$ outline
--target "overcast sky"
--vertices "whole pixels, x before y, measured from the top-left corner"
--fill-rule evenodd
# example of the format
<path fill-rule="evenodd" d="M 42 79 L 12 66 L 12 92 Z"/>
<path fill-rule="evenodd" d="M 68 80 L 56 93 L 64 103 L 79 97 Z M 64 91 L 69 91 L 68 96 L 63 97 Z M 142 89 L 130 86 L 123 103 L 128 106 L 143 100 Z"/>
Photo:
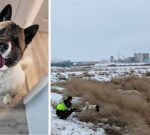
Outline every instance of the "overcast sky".
<path fill-rule="evenodd" d="M 125 58 L 133 55 L 133 48 L 137 52 L 150 52 L 150 0 L 52 0 L 52 13 L 52 23 L 52 32 L 51 57 L 54 58 L 65 59 L 69 59 L 73 61 L 85 60 L 100 60 L 103 58 L 109 58 L 111 55 L 118 59 L 118 51 L 121 58 Z"/>

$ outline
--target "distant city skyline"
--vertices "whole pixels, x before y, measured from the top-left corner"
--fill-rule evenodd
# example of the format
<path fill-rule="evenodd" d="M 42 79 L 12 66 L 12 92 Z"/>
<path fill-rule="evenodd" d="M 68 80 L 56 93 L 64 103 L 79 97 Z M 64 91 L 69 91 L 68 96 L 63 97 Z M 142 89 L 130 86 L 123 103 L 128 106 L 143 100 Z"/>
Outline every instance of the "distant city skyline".
<path fill-rule="evenodd" d="M 150 1 L 148 0 L 143 1 L 139 0 L 127 0 L 125 1 L 115 0 L 57 0 L 52 0 L 52 36 L 51 57 L 65 60 L 80 61 L 89 61 L 94 60 L 109 59 L 111 55 L 117 60 L 119 51 L 120 57 L 126 57 L 133 56 L 135 48 L 137 53 L 149 53 L 150 51 L 150 7 L 149 9 Z"/>
<path fill-rule="evenodd" d="M 133 51 L 135 52 L 131 55 L 124 57 L 125 56 L 120 56 L 120 53 L 119 56 L 116 57 L 116 58 L 113 56 L 109 56 L 109 58 L 103 58 L 99 60 L 76 60 L 66 59 L 56 58 L 58 57 L 51 58 L 51 62 L 58 61 L 56 62 L 61 61 L 59 62 L 67 60 L 73 61 L 77 61 L 75 62 L 80 61 L 98 61 L 107 60 L 111 60 L 112 58 L 110 57 L 113 57 L 114 60 L 120 60 L 118 59 L 124 60 L 130 57 L 134 57 L 136 53 L 137 54 L 143 54 L 148 52 L 137 52 Z M 149 51 L 148 54 L 150 55 Z"/>

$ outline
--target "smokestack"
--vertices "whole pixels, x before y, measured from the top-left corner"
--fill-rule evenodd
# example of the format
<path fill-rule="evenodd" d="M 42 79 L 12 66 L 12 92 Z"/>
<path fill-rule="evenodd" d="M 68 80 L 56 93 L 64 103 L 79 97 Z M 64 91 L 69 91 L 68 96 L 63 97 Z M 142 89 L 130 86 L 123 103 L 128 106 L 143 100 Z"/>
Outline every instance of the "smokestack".
<path fill-rule="evenodd" d="M 119 52 L 118 53 L 118 61 L 120 59 Z"/>

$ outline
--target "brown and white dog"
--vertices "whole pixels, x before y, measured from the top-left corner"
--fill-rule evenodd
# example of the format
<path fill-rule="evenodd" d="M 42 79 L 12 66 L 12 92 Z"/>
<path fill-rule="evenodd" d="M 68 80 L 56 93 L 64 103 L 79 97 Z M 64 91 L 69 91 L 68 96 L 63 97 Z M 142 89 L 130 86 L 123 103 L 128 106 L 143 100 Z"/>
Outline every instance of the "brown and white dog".
<path fill-rule="evenodd" d="M 0 94 L 2 93 L 6 93 L 6 94 L 3 99 L 3 103 L 5 104 L 9 104 L 17 92 L 21 89 L 23 84 L 25 80 L 25 75 L 24 71 L 23 71 L 20 63 L 19 63 L 29 43 L 30 43 L 37 32 L 39 27 L 38 25 L 33 25 L 29 27 L 24 29 L 19 26 L 12 21 L 11 22 L 12 9 L 11 5 L 7 5 L 0 13 Z"/>

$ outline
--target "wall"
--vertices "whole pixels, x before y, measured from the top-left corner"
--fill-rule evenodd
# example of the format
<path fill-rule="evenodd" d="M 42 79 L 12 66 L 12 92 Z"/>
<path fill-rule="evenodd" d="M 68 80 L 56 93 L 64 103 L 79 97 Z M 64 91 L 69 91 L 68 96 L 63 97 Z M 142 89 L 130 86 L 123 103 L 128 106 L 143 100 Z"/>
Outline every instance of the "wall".
<path fill-rule="evenodd" d="M 32 134 L 40 134 L 44 135 L 45 134 L 47 135 L 48 133 L 48 83 L 43 89 L 43 90 L 38 93 L 35 97 L 34 96 L 32 100 L 27 103 L 26 108 L 26 112 L 28 125 L 29 133 Z"/>

